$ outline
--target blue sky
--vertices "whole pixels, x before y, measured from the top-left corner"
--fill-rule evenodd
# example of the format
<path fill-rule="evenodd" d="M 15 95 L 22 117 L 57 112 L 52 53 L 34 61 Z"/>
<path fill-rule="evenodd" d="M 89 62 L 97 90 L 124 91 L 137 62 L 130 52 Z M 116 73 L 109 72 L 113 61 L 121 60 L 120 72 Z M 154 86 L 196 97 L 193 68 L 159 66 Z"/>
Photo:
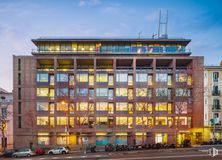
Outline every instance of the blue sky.
<path fill-rule="evenodd" d="M 103 37 L 138 37 L 138 32 L 142 31 L 141 37 L 151 37 L 153 33 L 157 33 L 158 19 L 158 14 L 160 9 L 165 10 L 167 9 L 169 13 L 168 33 L 169 37 L 180 37 L 193 39 L 188 48 L 191 48 L 193 55 L 201 55 L 205 56 L 205 64 L 209 65 L 213 64 L 217 66 L 222 58 L 222 12 L 221 8 L 222 4 L 222 0 L 0 0 L 0 78 L 0 86 L 8 90 L 12 90 L 12 55 L 30 55 L 31 49 L 35 48 L 29 39 L 44 36 L 58 36 L 81 37 L 81 36 L 90 37 L 96 36 Z"/>

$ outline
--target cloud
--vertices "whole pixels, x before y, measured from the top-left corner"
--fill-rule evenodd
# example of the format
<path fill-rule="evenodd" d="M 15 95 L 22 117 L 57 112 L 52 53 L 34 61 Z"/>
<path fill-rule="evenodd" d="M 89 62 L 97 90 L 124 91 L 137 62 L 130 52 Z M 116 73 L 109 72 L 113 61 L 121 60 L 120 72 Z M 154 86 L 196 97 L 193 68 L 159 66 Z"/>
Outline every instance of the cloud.
<path fill-rule="evenodd" d="M 96 5 L 100 3 L 100 0 L 79 0 L 78 6 L 81 7 L 89 5 Z"/>

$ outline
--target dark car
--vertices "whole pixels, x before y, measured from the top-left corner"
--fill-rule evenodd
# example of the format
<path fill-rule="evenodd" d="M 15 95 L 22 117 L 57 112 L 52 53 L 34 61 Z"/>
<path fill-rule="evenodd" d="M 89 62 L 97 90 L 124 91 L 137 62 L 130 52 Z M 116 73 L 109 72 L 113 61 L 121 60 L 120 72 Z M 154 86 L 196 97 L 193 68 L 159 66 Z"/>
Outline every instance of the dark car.
<path fill-rule="evenodd" d="M 6 150 L 3 155 L 5 157 L 12 157 L 12 154 L 16 152 L 16 150 L 12 149 L 8 149 L 10 150 Z"/>

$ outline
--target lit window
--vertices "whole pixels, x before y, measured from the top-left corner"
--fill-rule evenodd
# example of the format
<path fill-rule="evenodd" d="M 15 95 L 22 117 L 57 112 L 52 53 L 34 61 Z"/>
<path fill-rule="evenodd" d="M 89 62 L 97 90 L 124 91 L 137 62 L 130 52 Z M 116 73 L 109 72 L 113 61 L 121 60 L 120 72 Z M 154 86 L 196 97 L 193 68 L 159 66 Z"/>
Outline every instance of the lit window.
<path fill-rule="evenodd" d="M 68 103 L 66 102 L 61 101 L 63 102 L 57 102 L 57 111 L 68 111 Z"/>
<path fill-rule="evenodd" d="M 37 102 L 37 111 L 48 111 L 48 102 Z"/>
<path fill-rule="evenodd" d="M 136 88 L 136 96 L 139 97 L 146 97 L 147 95 L 147 88 Z"/>
<path fill-rule="evenodd" d="M 156 76 L 156 82 L 167 82 L 167 74 L 165 73 L 157 73 Z"/>
<path fill-rule="evenodd" d="M 57 82 L 68 82 L 68 74 L 60 73 L 58 74 L 57 75 Z"/>
<path fill-rule="evenodd" d="M 137 73 L 136 76 L 136 82 L 147 82 L 147 74 L 143 73 Z"/>
<path fill-rule="evenodd" d="M 176 76 L 176 82 L 187 82 L 187 74 L 185 73 L 177 73 Z"/>
<path fill-rule="evenodd" d="M 108 103 L 106 102 L 97 102 L 96 105 L 96 110 L 99 111 L 108 111 Z"/>
<path fill-rule="evenodd" d="M 108 75 L 106 74 L 97 74 L 96 77 L 96 82 L 108 82 Z"/>
<path fill-rule="evenodd" d="M 150 85 L 150 87 L 153 83 L 152 84 L 153 80 L 153 76 L 152 75 L 148 75 L 148 85 Z"/>
<path fill-rule="evenodd" d="M 136 103 L 136 111 L 147 111 L 147 103 L 143 102 L 140 102 Z"/>
<path fill-rule="evenodd" d="M 49 123 L 49 118 L 47 117 L 37 117 L 37 125 L 48 125 Z"/>
<path fill-rule="evenodd" d="M 89 123 L 88 124 L 89 120 L 88 122 L 88 117 L 77 117 L 78 123 L 80 125 L 88 125 Z"/>
<path fill-rule="evenodd" d="M 56 121 L 57 119 L 57 125 L 68 125 L 68 117 L 57 117 Z"/>
<path fill-rule="evenodd" d="M 47 132 L 41 132 L 37 134 L 38 136 L 38 145 L 49 145 L 49 133 Z"/>
<path fill-rule="evenodd" d="M 167 111 L 167 103 L 163 103 L 165 102 L 161 103 L 156 103 L 156 105 L 155 110 L 158 111 Z"/>
<path fill-rule="evenodd" d="M 69 123 L 71 127 L 74 127 L 74 117 L 70 117 L 69 119 Z"/>
<path fill-rule="evenodd" d="M 116 117 L 116 125 L 128 125 L 127 121 L 127 117 Z"/>
<path fill-rule="evenodd" d="M 66 133 L 57 133 L 57 135 L 56 140 L 58 145 L 66 145 L 67 143 L 67 137 Z"/>
<path fill-rule="evenodd" d="M 108 125 L 108 118 L 106 117 L 96 117 L 96 124 L 99 125 Z"/>
<path fill-rule="evenodd" d="M 49 93 L 49 89 L 47 88 L 37 88 L 37 96 L 40 97 L 48 97 Z"/>
<path fill-rule="evenodd" d="M 97 97 L 108 97 L 108 88 L 98 88 L 97 87 L 96 92 Z"/>
<path fill-rule="evenodd" d="M 94 76 L 93 75 L 89 75 L 89 85 L 94 85 Z"/>
<path fill-rule="evenodd" d="M 136 117 L 136 125 L 148 125 L 147 117 Z"/>
<path fill-rule="evenodd" d="M 167 134 L 165 133 L 156 133 L 155 136 L 155 143 L 167 143 Z"/>
<path fill-rule="evenodd" d="M 119 97 L 124 97 L 128 96 L 127 93 L 127 88 L 116 88 L 116 96 Z"/>
<path fill-rule="evenodd" d="M 116 105 L 116 111 L 128 111 L 127 103 L 125 102 L 117 102 Z"/>
<path fill-rule="evenodd" d="M 190 97 L 191 95 L 191 89 L 185 88 L 176 88 L 176 96 L 185 97 Z"/>
<path fill-rule="evenodd" d="M 128 75 L 127 73 L 117 73 L 116 76 L 116 82 L 127 82 L 128 80 L 127 81 Z"/>
<path fill-rule="evenodd" d="M 86 74 L 80 73 L 82 74 L 77 74 L 77 81 L 80 82 L 88 82 L 88 74 Z"/>
<path fill-rule="evenodd" d="M 69 85 L 72 85 L 70 86 L 74 85 L 74 75 L 69 75 Z"/>
<path fill-rule="evenodd" d="M 48 82 L 49 81 L 48 77 L 49 78 L 47 73 L 37 73 L 37 82 Z"/>
<path fill-rule="evenodd" d="M 187 117 L 175 117 L 175 124 L 178 125 L 187 125 Z"/>
<path fill-rule="evenodd" d="M 88 111 L 88 103 L 86 102 L 79 102 L 81 103 L 77 103 L 77 111 Z"/>
<path fill-rule="evenodd" d="M 156 88 L 156 96 L 159 97 L 166 97 L 171 95 L 171 90 L 167 88 Z"/>
<path fill-rule="evenodd" d="M 156 117 L 156 125 L 167 125 L 167 117 Z"/>

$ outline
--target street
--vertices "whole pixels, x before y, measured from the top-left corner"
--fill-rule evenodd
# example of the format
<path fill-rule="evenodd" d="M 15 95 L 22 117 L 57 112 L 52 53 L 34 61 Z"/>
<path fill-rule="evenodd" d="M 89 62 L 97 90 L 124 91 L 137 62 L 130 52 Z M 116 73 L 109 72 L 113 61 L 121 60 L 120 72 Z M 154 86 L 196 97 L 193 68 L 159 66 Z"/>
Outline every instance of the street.
<path fill-rule="evenodd" d="M 126 160 L 150 160 L 154 159 L 159 160 L 157 159 L 170 160 L 217 160 L 221 160 L 222 158 L 222 152 L 218 152 L 220 154 L 214 157 L 209 156 L 206 151 L 204 152 L 199 151 L 195 150 L 183 150 L 177 149 L 179 150 L 153 150 L 133 151 L 114 152 L 106 153 L 108 152 L 88 153 L 85 155 L 82 153 L 73 153 L 65 155 L 56 155 L 48 156 L 50 155 L 37 156 L 29 158 L 23 157 L 25 158 L 16 158 L 18 160 L 50 160 L 48 159 L 57 160 L 67 160 L 65 159 L 74 160 L 82 159 L 97 160 Z M 6 160 L 10 160 L 15 159 L 15 158 L 2 158 Z"/>

